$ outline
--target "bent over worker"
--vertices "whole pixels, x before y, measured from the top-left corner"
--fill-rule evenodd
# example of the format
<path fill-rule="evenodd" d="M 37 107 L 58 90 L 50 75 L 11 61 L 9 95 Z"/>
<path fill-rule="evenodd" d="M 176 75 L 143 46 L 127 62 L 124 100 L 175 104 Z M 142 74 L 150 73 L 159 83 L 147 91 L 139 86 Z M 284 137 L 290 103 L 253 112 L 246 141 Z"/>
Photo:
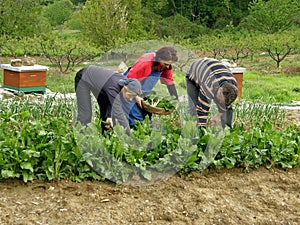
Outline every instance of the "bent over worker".
<path fill-rule="evenodd" d="M 136 79 L 127 79 L 121 74 L 109 69 L 97 66 L 90 65 L 78 71 L 75 77 L 75 88 L 77 100 L 78 114 L 77 120 L 83 125 L 86 125 L 91 122 L 92 115 L 91 92 L 97 100 L 100 110 L 100 119 L 109 123 L 113 127 L 118 123 L 123 126 L 128 134 L 130 133 L 130 129 L 128 121 L 125 110 L 123 106 L 127 101 L 131 101 L 139 94 L 141 94 L 141 83 Z"/>
<path fill-rule="evenodd" d="M 234 76 L 226 66 L 216 59 L 210 58 L 203 58 L 192 63 L 186 74 L 186 85 L 188 97 L 189 111 L 190 114 L 197 116 L 197 125 L 204 128 L 207 126 L 207 122 L 212 100 L 216 103 L 219 112 L 211 119 L 210 124 L 211 125 L 221 124 L 223 128 L 227 125 L 232 128 L 233 111 L 231 105 L 237 97 L 238 90 L 237 86 L 237 82 Z"/>

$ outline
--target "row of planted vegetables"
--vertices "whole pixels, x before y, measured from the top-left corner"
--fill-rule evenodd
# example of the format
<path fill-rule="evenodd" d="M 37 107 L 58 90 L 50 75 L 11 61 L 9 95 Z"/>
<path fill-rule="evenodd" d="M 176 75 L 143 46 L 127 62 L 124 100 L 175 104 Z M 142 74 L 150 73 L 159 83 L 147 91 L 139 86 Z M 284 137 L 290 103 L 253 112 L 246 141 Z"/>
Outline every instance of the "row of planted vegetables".
<path fill-rule="evenodd" d="M 197 130 L 195 118 L 189 116 L 186 110 L 186 106 L 183 102 L 175 112 L 169 115 L 155 115 L 136 125 L 129 137 L 121 127 L 116 127 L 110 131 L 102 131 L 101 126 L 96 114 L 93 123 L 86 127 L 75 126 L 74 119 L 76 115 L 74 98 L 58 98 L 53 96 L 47 97 L 22 98 L 18 97 L 0 100 L 0 180 L 14 178 L 19 178 L 26 182 L 35 179 L 48 180 L 68 178 L 78 181 L 88 178 L 102 180 L 106 179 L 119 183 L 126 182 L 136 175 L 150 182 L 157 174 L 188 173 L 195 170 L 202 171 L 208 168 L 215 169 L 239 167 L 247 171 L 263 166 L 269 168 L 273 167 L 288 168 L 300 165 L 300 132 L 295 125 L 284 126 L 284 112 L 273 106 L 248 105 L 244 103 L 235 104 L 235 125 L 233 129 L 208 128 L 204 130 Z"/>

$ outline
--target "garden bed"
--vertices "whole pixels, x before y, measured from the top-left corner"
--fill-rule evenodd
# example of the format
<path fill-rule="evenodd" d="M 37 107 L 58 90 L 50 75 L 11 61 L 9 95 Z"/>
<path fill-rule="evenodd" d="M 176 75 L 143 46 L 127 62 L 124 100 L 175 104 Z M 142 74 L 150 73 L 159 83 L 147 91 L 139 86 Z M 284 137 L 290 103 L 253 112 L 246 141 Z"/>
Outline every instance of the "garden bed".
<path fill-rule="evenodd" d="M 0 181 L 0 224 L 89 224 L 136 224 L 141 225 L 148 224 L 171 225 L 203 224 L 300 224 L 300 214 L 298 209 L 300 202 L 299 187 L 299 179 L 300 171 L 299 166 L 291 169 L 278 169 L 274 167 L 268 170 L 263 167 L 256 169 L 250 168 L 246 174 L 244 168 L 224 169 L 215 169 L 209 168 L 202 172 L 194 172 L 184 175 L 175 174 L 168 179 L 150 185 L 130 186 L 125 184 L 117 185 L 115 183 L 85 179 L 81 182 L 76 182 L 66 179 L 43 182 L 35 179 L 26 183 L 21 179 L 9 179 Z M 300 115 L 299 110 L 287 110 L 285 121 L 286 127 L 293 123 L 300 129 Z M 65 112 L 66 105 L 63 103 L 64 109 L 61 113 Z M 45 110 L 45 114 L 51 112 Z M 75 96 L 67 96 L 71 98 Z"/>

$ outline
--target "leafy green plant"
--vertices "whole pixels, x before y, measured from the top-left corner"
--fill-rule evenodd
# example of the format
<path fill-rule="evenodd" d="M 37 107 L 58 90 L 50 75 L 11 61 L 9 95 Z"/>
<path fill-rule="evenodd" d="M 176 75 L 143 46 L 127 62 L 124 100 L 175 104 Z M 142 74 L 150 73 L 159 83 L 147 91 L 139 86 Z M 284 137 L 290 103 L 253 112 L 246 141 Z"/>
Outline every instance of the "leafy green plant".
<path fill-rule="evenodd" d="M 48 180 L 68 178 L 78 181 L 88 178 L 103 180 L 108 179 L 119 184 L 129 181 L 133 175 L 138 175 L 150 181 L 155 173 L 171 173 L 175 171 L 181 173 L 188 173 L 193 170 L 202 171 L 207 168 L 228 168 L 239 167 L 248 171 L 262 166 L 269 167 L 289 168 L 300 165 L 299 152 L 299 130 L 294 126 L 285 127 L 280 125 L 286 115 L 275 104 L 263 104 L 243 102 L 235 104 L 235 125 L 233 129 L 225 129 L 223 135 L 210 128 L 198 130 L 196 123 L 196 118 L 190 116 L 186 111 L 187 107 L 186 103 L 181 103 L 173 114 L 164 116 L 152 115 L 151 120 L 148 116 L 133 129 L 129 137 L 122 126 L 116 126 L 110 131 L 102 132 L 101 123 L 97 115 L 88 127 L 74 126 L 74 116 L 75 99 L 55 95 L 51 97 L 36 95 L 25 95 L 12 98 L 3 98 L 0 103 L 0 179 L 18 178 L 27 182 L 35 179 Z"/>
<path fill-rule="evenodd" d="M 236 167 L 240 167 L 246 170 L 257 168 L 261 166 L 265 166 L 268 168 L 274 167 L 289 168 L 299 164 L 300 160 L 299 149 L 299 130 L 295 129 L 294 125 L 288 127 L 283 130 L 279 130 L 273 129 L 272 125 L 266 121 L 264 121 L 261 127 L 258 126 L 251 128 L 245 132 L 244 127 L 237 127 L 225 135 L 223 143 L 219 153 L 214 161 L 214 165 L 218 168 L 225 167 L 229 168 Z"/>
<path fill-rule="evenodd" d="M 148 95 L 144 98 L 145 102 L 146 103 L 154 107 L 163 108 L 166 110 L 172 111 L 176 109 L 177 100 L 175 96 L 159 96 L 151 94 L 149 95 Z"/>

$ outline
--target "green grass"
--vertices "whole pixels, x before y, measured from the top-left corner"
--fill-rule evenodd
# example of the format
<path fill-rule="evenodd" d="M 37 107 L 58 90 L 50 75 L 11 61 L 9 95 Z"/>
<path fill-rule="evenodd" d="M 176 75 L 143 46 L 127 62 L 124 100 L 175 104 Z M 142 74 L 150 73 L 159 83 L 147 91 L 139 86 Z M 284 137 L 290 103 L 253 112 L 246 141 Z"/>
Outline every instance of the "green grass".
<path fill-rule="evenodd" d="M 300 101 L 300 94 L 299 90 L 300 86 L 300 76 L 287 76 L 283 74 L 273 75 L 266 75 L 258 73 L 259 72 L 246 71 L 243 76 L 242 97 L 244 100 L 254 102 L 280 103 L 284 104 L 287 103 L 292 103 L 292 101 Z"/>
<path fill-rule="evenodd" d="M 74 84 L 74 80 L 76 72 L 77 71 L 73 71 L 66 74 L 64 74 L 62 75 L 57 72 L 48 72 L 47 75 L 47 88 L 51 90 L 53 92 L 70 93 L 74 93 L 75 91 Z"/>

